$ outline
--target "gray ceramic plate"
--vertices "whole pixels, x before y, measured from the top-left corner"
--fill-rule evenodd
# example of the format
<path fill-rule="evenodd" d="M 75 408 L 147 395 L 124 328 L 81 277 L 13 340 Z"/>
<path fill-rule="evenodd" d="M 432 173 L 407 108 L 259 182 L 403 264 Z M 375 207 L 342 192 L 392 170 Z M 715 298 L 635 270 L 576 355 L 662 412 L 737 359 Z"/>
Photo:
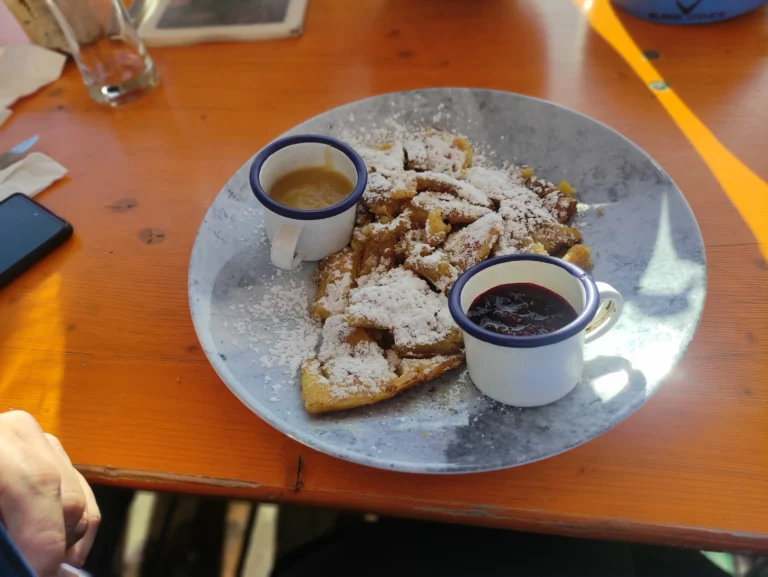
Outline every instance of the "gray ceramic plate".
<path fill-rule="evenodd" d="M 238 398 L 265 421 L 301 443 L 340 458 L 375 467 L 418 473 L 451 473 L 485 471 L 520 465 L 561 453 L 601 434 L 638 409 L 656 390 L 688 346 L 701 315 L 706 291 L 705 254 L 699 229 L 686 201 L 668 175 L 638 147 L 606 126 L 577 113 L 541 100 L 504 92 L 466 89 L 435 89 L 382 95 L 343 106 L 307 121 L 287 133 L 321 133 L 339 136 L 385 127 L 392 118 L 403 126 L 432 126 L 464 134 L 497 164 L 506 160 L 535 167 L 538 174 L 556 182 L 567 178 L 589 208 L 578 215 L 576 224 L 593 250 L 595 278 L 612 284 L 623 294 L 626 304 L 623 317 L 609 335 L 587 346 L 583 381 L 564 399 L 543 408 L 519 409 L 500 405 L 479 394 L 462 369 L 378 405 L 315 418 L 303 411 L 295 369 L 299 357 L 317 341 L 317 331 L 307 321 L 306 307 L 314 291 L 312 264 L 294 273 L 282 273 L 270 265 L 260 208 L 248 185 L 249 160 L 230 180 L 216 198 L 203 221 L 192 252 L 189 276 L 189 297 L 193 321 L 203 349 L 222 380 Z"/>

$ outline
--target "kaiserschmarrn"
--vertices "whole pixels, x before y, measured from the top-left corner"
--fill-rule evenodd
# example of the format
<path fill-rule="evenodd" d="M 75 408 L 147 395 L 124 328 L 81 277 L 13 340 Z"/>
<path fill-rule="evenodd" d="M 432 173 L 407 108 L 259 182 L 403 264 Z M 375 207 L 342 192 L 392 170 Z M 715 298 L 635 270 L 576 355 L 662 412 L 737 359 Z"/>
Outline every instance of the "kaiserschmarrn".
<path fill-rule="evenodd" d="M 301 369 L 301 392 L 307 411 L 317 413 L 348 409 L 385 400 L 400 392 L 458 367 L 463 361 L 463 337 L 448 311 L 447 294 L 461 273 L 491 256 L 518 253 L 552 254 L 590 270 L 590 249 L 582 244 L 582 233 L 567 224 L 576 210 L 576 190 L 566 181 L 556 185 L 537 176 L 531 168 L 510 167 L 501 169 L 480 165 L 470 143 L 463 137 L 433 129 L 423 129 L 399 140 L 373 146 L 357 146 L 369 170 L 368 183 L 359 208 L 351 245 L 321 261 L 316 274 L 317 293 L 311 308 L 312 316 L 324 322 L 321 347 L 315 356 L 305 360 Z"/>

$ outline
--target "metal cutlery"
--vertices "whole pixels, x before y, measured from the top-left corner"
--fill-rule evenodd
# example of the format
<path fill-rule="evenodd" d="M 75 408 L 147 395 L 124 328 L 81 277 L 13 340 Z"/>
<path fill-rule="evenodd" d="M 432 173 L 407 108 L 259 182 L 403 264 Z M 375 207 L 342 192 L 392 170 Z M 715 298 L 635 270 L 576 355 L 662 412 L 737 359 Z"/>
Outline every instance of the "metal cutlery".
<path fill-rule="evenodd" d="M 18 144 L 6 152 L 0 155 L 0 171 L 10 166 L 18 160 L 38 141 L 39 137 L 36 135 Z"/>

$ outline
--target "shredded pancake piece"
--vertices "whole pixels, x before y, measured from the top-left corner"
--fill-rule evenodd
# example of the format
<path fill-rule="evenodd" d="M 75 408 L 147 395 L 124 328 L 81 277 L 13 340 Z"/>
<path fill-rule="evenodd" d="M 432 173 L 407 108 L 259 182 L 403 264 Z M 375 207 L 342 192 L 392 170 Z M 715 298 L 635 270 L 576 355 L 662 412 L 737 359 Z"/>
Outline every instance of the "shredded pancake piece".
<path fill-rule="evenodd" d="M 591 251 L 589 247 L 581 244 L 578 244 L 571 247 L 563 257 L 563 259 L 574 264 L 587 271 L 590 271 L 594 266 L 591 260 Z"/>
<path fill-rule="evenodd" d="M 466 201 L 459 199 L 450 193 L 432 192 L 423 192 L 416 195 L 411 201 L 412 206 L 422 210 L 428 213 L 435 210 L 440 210 L 442 218 L 453 224 L 470 223 L 487 214 L 492 213 L 491 209 L 485 207 L 474 205 Z"/>
<path fill-rule="evenodd" d="M 358 265 L 356 261 L 356 256 L 353 250 L 348 247 L 340 251 L 330 255 L 321 261 L 315 274 L 315 281 L 318 285 L 316 295 L 311 308 L 311 313 L 314 318 L 322 320 L 334 315 L 343 313 L 347 309 L 349 293 L 355 281 Z"/>
<path fill-rule="evenodd" d="M 439 290 L 447 295 L 450 289 L 457 279 L 461 271 L 452 264 L 448 254 L 441 250 L 435 250 L 428 245 L 417 245 L 413 246 L 413 251 L 405 261 L 403 267 L 414 272 L 427 280 Z"/>
<path fill-rule="evenodd" d="M 406 167 L 411 170 L 422 171 L 433 171 L 459 177 L 465 169 L 470 166 L 473 156 L 472 149 L 466 139 L 441 131 L 428 130 L 416 135 L 404 142 L 406 162 Z"/>
<path fill-rule="evenodd" d="M 414 178 L 417 192 L 440 192 L 450 194 L 473 205 L 489 208 L 494 206 L 486 194 L 471 184 L 465 181 L 458 180 L 447 175 L 434 172 L 424 172 L 422 173 L 417 173 Z"/>
<path fill-rule="evenodd" d="M 389 217 L 380 217 L 378 222 L 371 223 L 359 230 L 359 235 L 368 242 L 372 241 L 381 243 L 386 241 L 397 240 L 407 231 L 411 229 L 411 221 L 412 211 L 406 210 L 397 216 L 389 221 Z"/>
<path fill-rule="evenodd" d="M 452 228 L 450 224 L 443 221 L 441 211 L 439 210 L 433 210 L 428 213 L 425 223 L 425 239 L 428 244 L 433 247 L 440 246 L 447 239 L 447 235 L 451 232 Z"/>
<path fill-rule="evenodd" d="M 384 352 L 365 329 L 350 327 L 340 314 L 327 319 L 323 329 L 323 340 L 317 356 L 304 360 L 301 370 L 301 393 L 308 413 L 318 413 L 347 409 L 377 402 L 391 397 L 404 390 L 424 381 L 429 380 L 457 367 L 463 360 L 463 355 L 435 356 L 424 359 L 401 359 L 391 351 Z"/>
<path fill-rule="evenodd" d="M 530 190 L 526 188 L 524 178 L 516 171 L 510 171 L 496 170 L 484 167 L 472 167 L 467 170 L 465 178 L 467 182 L 483 192 L 492 200 L 498 204 L 505 200 L 513 199 L 530 194 Z"/>
<path fill-rule="evenodd" d="M 403 145 L 399 141 L 391 144 L 376 148 L 360 147 L 356 147 L 357 152 L 360 154 L 369 170 L 373 172 L 390 171 L 402 171 L 405 166 L 405 155 Z"/>
<path fill-rule="evenodd" d="M 416 186 L 413 173 L 400 171 L 399 172 L 382 170 L 369 174 L 367 184 L 362 199 L 362 204 L 372 212 L 378 215 L 395 216 L 402 205 L 402 201 L 410 199 L 416 194 Z"/>
<path fill-rule="evenodd" d="M 446 297 L 431 290 L 428 284 L 409 270 L 398 268 L 389 271 L 374 282 L 352 290 L 347 311 L 350 326 L 391 330 L 394 340 L 394 350 L 401 356 L 418 357 L 457 353 L 462 347 L 461 332 L 454 323 L 449 311 Z"/>
<path fill-rule="evenodd" d="M 443 247 L 451 262 L 461 272 L 465 271 L 488 257 L 492 249 L 496 244 L 504 230 L 504 223 L 502 217 L 496 213 L 491 213 L 484 216 L 473 223 L 449 236 Z"/>

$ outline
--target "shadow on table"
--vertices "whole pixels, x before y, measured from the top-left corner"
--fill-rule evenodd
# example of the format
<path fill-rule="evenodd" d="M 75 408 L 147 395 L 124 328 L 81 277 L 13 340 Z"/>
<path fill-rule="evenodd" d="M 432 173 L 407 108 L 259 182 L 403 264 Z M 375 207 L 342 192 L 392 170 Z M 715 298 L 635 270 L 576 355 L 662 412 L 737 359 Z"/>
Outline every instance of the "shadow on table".
<path fill-rule="evenodd" d="M 638 406 L 646 396 L 646 379 L 642 372 L 633 368 L 625 358 L 618 356 L 600 356 L 585 362 L 582 380 L 572 392 L 560 401 L 540 407 L 524 408 L 512 408 L 493 401 L 477 405 L 469 414 L 468 424 L 454 428 L 454 435 L 445 452 L 447 461 L 453 464 L 488 466 L 488 453 L 499 459 L 498 467 L 532 462 L 573 448 L 593 438 L 617 423 L 625 415 L 627 406 Z"/>

